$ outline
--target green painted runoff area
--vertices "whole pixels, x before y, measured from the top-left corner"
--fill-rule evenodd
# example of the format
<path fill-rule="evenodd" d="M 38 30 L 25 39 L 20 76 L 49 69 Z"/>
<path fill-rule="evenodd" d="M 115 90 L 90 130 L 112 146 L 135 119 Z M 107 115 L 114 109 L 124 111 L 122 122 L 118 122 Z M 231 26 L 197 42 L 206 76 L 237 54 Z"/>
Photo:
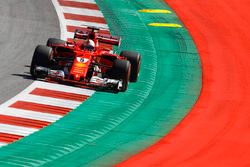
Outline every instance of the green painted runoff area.
<path fill-rule="evenodd" d="M 199 56 L 191 37 L 185 28 L 152 27 L 147 25 L 150 23 L 177 23 L 182 25 L 175 13 L 168 14 L 154 13 L 142 13 L 137 11 L 143 9 L 165 9 L 172 10 L 161 0 L 97 0 L 98 5 L 102 11 L 111 30 L 112 34 L 122 36 L 122 44 L 120 48 L 116 48 L 117 51 L 124 50 L 129 50 L 141 52 L 142 57 L 142 63 L 140 77 L 138 83 L 131 83 L 127 92 L 116 94 L 101 92 L 96 93 L 79 107 L 60 120 L 38 132 L 0 149 L 0 166 L 68 166 L 110 166 L 120 162 L 139 152 L 158 141 L 170 131 L 190 110 L 196 101 L 199 95 L 201 87 L 201 68 Z"/>

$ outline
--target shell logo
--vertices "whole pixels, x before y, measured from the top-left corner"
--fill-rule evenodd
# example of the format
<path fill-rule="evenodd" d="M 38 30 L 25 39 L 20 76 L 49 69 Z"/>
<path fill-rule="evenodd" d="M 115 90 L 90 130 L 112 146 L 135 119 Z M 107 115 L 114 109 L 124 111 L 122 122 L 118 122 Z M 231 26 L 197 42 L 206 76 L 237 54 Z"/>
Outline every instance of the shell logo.
<path fill-rule="evenodd" d="M 77 67 L 82 67 L 80 68 L 86 67 L 86 64 L 82 63 L 79 63 L 79 62 L 74 65 Z"/>

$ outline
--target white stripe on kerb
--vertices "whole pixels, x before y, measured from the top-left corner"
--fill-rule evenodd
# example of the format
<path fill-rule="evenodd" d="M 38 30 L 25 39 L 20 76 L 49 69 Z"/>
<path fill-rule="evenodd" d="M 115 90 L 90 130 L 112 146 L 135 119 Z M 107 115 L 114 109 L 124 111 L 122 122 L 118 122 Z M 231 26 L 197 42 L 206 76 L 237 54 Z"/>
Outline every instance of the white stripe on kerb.
<path fill-rule="evenodd" d="M 19 126 L 4 124 L 0 124 L 0 132 L 5 133 L 17 135 L 22 136 L 26 136 L 37 131 L 38 131 L 38 129 L 32 128 L 23 127 Z"/>
<path fill-rule="evenodd" d="M 31 111 L 27 110 L 13 108 L 9 107 L 10 108 L 0 109 L 0 114 L 3 115 L 12 116 L 17 117 L 30 119 L 35 120 L 50 122 L 54 122 L 61 118 L 62 116 L 60 115 L 44 113 L 35 111 Z"/>
<path fill-rule="evenodd" d="M 56 106 L 60 107 L 64 107 L 68 108 L 73 109 L 80 105 L 82 103 L 78 101 L 68 100 L 66 100 L 48 97 L 39 96 L 37 95 L 33 95 L 29 94 L 30 92 L 39 86 L 41 86 L 43 82 L 35 81 L 28 87 L 20 93 L 11 99 L 1 105 L 0 104 L 0 109 L 6 108 L 11 105 L 15 103 L 17 101 L 23 100 L 24 101 L 42 104 Z M 86 95 L 87 94 L 93 95 L 93 91 L 89 90 L 91 91 L 86 91 Z M 68 86 L 64 87 L 63 85 L 57 84 L 58 87 L 62 86 L 61 88 L 65 88 Z M 46 88 L 46 86 L 50 85 L 50 83 L 48 83 L 44 82 Z M 79 90 L 81 92 L 79 87 L 79 89 L 75 89 L 75 90 Z M 69 88 L 67 91 L 71 92 L 70 91 Z M 52 87 L 55 86 L 54 84 Z M 43 85 L 42 88 L 44 88 Z M 83 92 L 85 92 L 84 89 Z"/>
<path fill-rule="evenodd" d="M 0 142 L 0 147 L 7 145 L 9 143 Z"/>
<path fill-rule="evenodd" d="M 63 13 L 67 13 L 81 15 L 89 16 L 100 17 L 104 17 L 102 13 L 100 12 L 102 11 L 89 9 L 77 8 L 71 7 L 61 6 L 62 11 Z"/>
<path fill-rule="evenodd" d="M 85 89 L 77 87 L 70 86 L 59 84 L 45 82 L 39 81 L 37 81 L 33 84 L 35 84 L 35 87 L 40 88 L 52 90 L 64 92 L 68 93 L 72 93 L 82 95 L 91 96 L 95 91 L 87 89 Z"/>
<path fill-rule="evenodd" d="M 64 34 L 68 37 L 66 38 L 72 38 L 73 40 L 74 36 L 74 33 L 72 32 L 67 32 Z"/>
<path fill-rule="evenodd" d="M 28 102 L 37 103 L 41 104 L 54 106 L 57 107 L 62 107 L 67 108 L 74 109 L 79 106 L 82 102 L 75 101 L 71 100 L 58 99 L 56 98 L 46 97 L 35 95 L 27 94 L 29 95 L 26 95 L 22 97 L 21 96 L 19 100 Z"/>

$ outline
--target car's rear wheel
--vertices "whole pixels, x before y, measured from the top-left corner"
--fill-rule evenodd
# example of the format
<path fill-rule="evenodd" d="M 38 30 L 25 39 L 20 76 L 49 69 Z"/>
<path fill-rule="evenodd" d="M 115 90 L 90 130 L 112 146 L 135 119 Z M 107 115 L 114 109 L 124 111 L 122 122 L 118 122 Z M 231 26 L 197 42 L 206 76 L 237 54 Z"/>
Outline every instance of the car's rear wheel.
<path fill-rule="evenodd" d="M 36 72 L 35 68 L 38 66 L 44 67 L 47 68 L 49 67 L 49 65 L 52 53 L 52 48 L 46 46 L 40 45 L 38 45 L 35 50 L 33 56 L 31 63 L 30 72 L 31 75 L 35 78 L 44 78 L 45 76 L 44 74 Z"/>
<path fill-rule="evenodd" d="M 50 46 L 49 47 L 53 45 L 61 44 L 65 45 L 66 43 L 66 41 L 60 39 L 54 38 L 49 38 L 47 41 L 46 46 Z"/>
<path fill-rule="evenodd" d="M 140 70 L 141 60 L 141 55 L 139 53 L 130 51 L 122 51 L 120 54 L 121 57 L 125 57 L 129 62 L 130 60 L 131 66 L 131 71 L 130 78 L 130 82 L 136 82 L 138 79 Z"/>
<path fill-rule="evenodd" d="M 111 71 L 111 78 L 115 79 L 122 80 L 122 87 L 120 89 L 121 92 L 125 92 L 127 90 L 129 82 L 131 69 L 131 65 L 129 61 L 128 60 L 124 60 L 116 59 L 113 63 L 113 65 Z"/>

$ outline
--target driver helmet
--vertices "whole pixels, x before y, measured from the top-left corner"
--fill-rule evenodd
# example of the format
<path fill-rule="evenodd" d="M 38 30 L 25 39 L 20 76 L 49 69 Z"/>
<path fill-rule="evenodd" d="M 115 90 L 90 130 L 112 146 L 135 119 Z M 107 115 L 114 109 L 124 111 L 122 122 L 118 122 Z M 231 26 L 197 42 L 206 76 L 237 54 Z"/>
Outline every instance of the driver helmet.
<path fill-rule="evenodd" d="M 87 43 L 86 48 L 91 51 L 93 51 L 95 47 L 95 44 L 93 40 L 89 39 Z"/>

